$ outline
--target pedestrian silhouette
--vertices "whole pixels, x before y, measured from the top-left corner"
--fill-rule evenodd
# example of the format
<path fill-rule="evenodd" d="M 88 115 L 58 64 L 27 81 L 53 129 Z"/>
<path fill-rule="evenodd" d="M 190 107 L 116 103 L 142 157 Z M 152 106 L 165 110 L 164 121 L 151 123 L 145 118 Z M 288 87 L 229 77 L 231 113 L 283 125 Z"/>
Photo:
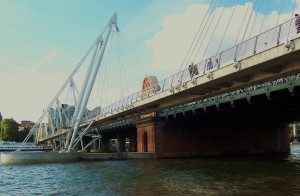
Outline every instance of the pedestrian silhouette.
<path fill-rule="evenodd" d="M 213 68 L 213 63 L 212 62 L 210 57 L 207 63 L 207 70 L 209 70 Z"/>
<path fill-rule="evenodd" d="M 300 18 L 299 14 L 295 14 L 295 25 L 297 32 L 297 34 L 300 33 Z"/>

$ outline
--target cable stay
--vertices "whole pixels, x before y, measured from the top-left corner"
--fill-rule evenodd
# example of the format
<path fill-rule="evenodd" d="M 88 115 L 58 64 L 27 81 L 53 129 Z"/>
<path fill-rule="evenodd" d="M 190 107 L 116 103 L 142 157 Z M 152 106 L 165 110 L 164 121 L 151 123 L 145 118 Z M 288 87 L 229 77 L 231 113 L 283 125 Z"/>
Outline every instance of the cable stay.
<path fill-rule="evenodd" d="M 208 33 L 213 22 L 216 15 L 216 11 L 215 11 L 209 24 L 205 33 L 204 34 L 204 35 L 200 44 L 197 51 L 196 51 L 195 55 L 193 59 L 193 62 L 195 62 L 200 50 L 201 49 L 204 42 L 205 40 L 206 42 L 206 38 L 207 34 Z M 221 4 L 222 0 L 220 0 L 216 8 L 215 9 L 217 10 Z M 207 22 L 209 21 L 208 19 Z M 209 17 L 210 19 L 210 16 Z"/>
<path fill-rule="evenodd" d="M 113 26 L 117 26 L 117 22 L 116 15 L 115 13 L 114 15 L 111 19 L 108 25 L 109 26 L 107 34 L 105 38 L 104 37 L 103 39 L 104 35 L 101 36 L 101 38 L 97 44 L 98 48 L 94 51 L 98 51 L 97 52 L 95 56 L 97 55 L 97 58 L 95 58 L 93 63 L 90 64 L 90 66 L 88 73 L 87 71 L 86 81 L 88 82 L 85 82 L 80 93 L 80 97 L 78 103 L 79 104 L 75 107 L 74 120 L 75 118 L 75 123 L 73 132 L 72 137 L 70 143 L 66 146 L 68 149 L 68 151 L 71 151 L 73 143 L 80 125 L 84 112 L 86 109 L 87 103 L 91 94 L 92 89 L 101 63 L 110 34 L 112 30 Z M 92 71 L 90 71 L 91 68 Z M 68 137 L 67 140 L 69 139 Z"/>
<path fill-rule="evenodd" d="M 142 76 L 141 69 L 134 68 L 132 63 L 129 63 L 129 58 L 125 55 L 129 53 L 124 51 L 123 46 L 121 38 L 122 33 L 117 33 L 113 32 L 107 46 L 107 52 L 103 59 L 102 66 L 102 70 L 99 75 L 95 84 L 96 92 L 91 92 L 94 94 L 90 96 L 99 101 L 95 101 L 95 104 L 90 103 L 89 107 L 94 109 L 90 112 L 89 116 L 95 116 L 99 113 L 102 108 L 119 100 L 124 99 L 132 93 L 141 88 L 140 87 L 140 83 L 141 79 L 138 77 Z M 113 106 L 116 108 L 122 108 L 121 104 Z"/>
<path fill-rule="evenodd" d="M 282 0 L 280 7 L 278 16 L 276 21 L 276 25 L 275 25 L 277 28 L 279 21 L 282 10 L 283 6 L 285 0 Z M 274 40 L 276 35 L 276 31 L 275 30 L 272 38 L 272 43 Z M 278 28 L 279 33 L 280 31 L 280 29 Z M 279 44 L 278 42 L 277 44 Z"/>
<path fill-rule="evenodd" d="M 209 12 L 211 12 L 213 7 L 214 7 L 217 1 L 215 1 L 213 0 L 209 6 L 199 27 L 195 36 L 194 37 L 192 42 L 191 43 L 187 53 L 182 63 L 181 64 L 180 68 L 178 72 L 180 72 L 181 71 L 183 66 L 187 67 L 190 61 L 190 59 L 194 52 L 195 48 L 194 46 L 192 52 L 191 50 L 193 45 L 197 45 L 201 35 L 202 35 L 204 28 L 204 27 L 202 28 L 202 26 L 204 22 L 205 20 L 206 22 L 206 18 Z M 191 55 L 187 61 L 187 59 L 190 53 L 191 53 Z M 199 33 L 201 29 L 203 30 L 201 32 L 199 36 Z M 197 40 L 195 43 L 196 38 Z M 197 38 L 198 36 L 198 40 Z M 206 27 L 206 24 L 205 25 Z"/>
<path fill-rule="evenodd" d="M 227 23 L 226 28 L 223 34 L 219 45 L 216 53 L 218 54 L 220 50 L 222 44 L 226 34 L 229 26 L 231 22 L 233 16 L 235 12 L 236 8 L 238 4 L 238 1 L 240 0 L 236 0 L 234 8 Z"/>
<path fill-rule="evenodd" d="M 293 20 L 295 7 L 296 5 L 296 1 L 298 0 L 294 0 L 291 14 L 290 22 L 288 31 L 288 35 L 286 41 L 287 44 L 289 41 L 289 39 L 290 31 Z"/>
<path fill-rule="evenodd" d="M 246 44 L 247 47 L 247 41 L 246 43 L 244 42 L 245 40 L 246 34 L 248 30 L 249 25 L 253 14 L 254 10 L 257 0 L 255 0 L 254 3 L 252 10 L 249 17 L 248 21 L 246 25 L 246 28 L 244 32 L 243 36 L 241 40 L 240 48 L 237 48 L 236 57 L 235 56 L 235 61 L 237 61 L 237 58 L 240 57 L 241 52 L 242 50 L 244 51 L 247 49 L 244 46 L 244 44 Z"/>
<path fill-rule="evenodd" d="M 92 126 L 99 116 L 105 112 L 111 114 L 121 111 L 131 106 L 133 97 L 129 95 L 132 89 L 139 89 L 139 94 L 136 95 L 136 100 L 143 99 L 143 91 L 140 91 L 140 80 L 142 70 L 127 64 L 130 59 L 126 50 L 122 48 L 116 14 L 114 14 L 110 19 L 108 23 L 100 34 L 71 73 L 29 133 L 17 151 L 20 151 L 24 145 L 33 134 L 37 132 L 36 139 L 45 136 L 59 134 L 59 138 L 55 140 L 60 142 L 59 148 L 63 148 L 68 152 L 75 150 L 81 144 L 82 151 L 98 139 L 100 144 L 101 135 Z M 210 71 L 206 71 L 209 59 L 204 60 L 214 50 L 216 50 L 216 55 L 211 57 L 219 60 L 220 67 L 221 55 L 220 50 L 224 44 L 224 40 L 236 12 L 240 0 L 236 0 L 234 5 L 230 11 L 225 11 L 228 8 L 229 0 L 212 0 L 196 33 L 181 64 L 177 75 L 170 77 L 171 86 L 178 87 L 172 84 L 176 84 L 183 87 L 183 78 L 193 79 L 193 76 L 189 77 L 189 69 L 186 69 L 190 63 L 200 60 L 197 66 L 200 65 L 204 68 L 203 73 L 208 75 Z M 266 7 L 262 6 L 263 0 L 253 0 L 244 6 L 246 11 L 239 29 L 236 30 L 237 34 L 236 38 L 231 38 L 235 45 L 239 40 L 240 44 L 230 49 L 230 57 L 227 62 L 236 61 L 248 54 L 248 43 L 254 53 L 252 44 L 257 44 L 257 40 L 266 38 L 257 36 L 250 38 L 257 31 L 261 33 L 265 24 L 270 5 L 270 0 L 268 0 Z M 287 41 L 289 40 L 294 12 L 295 12 L 296 0 L 294 0 L 289 25 L 287 37 Z M 97 132 L 99 137 L 92 139 L 88 145 L 84 146 L 82 138 L 92 134 L 96 137 L 95 132 Z M 278 41 L 280 37 L 275 38 L 281 31 L 281 26 L 275 28 L 270 32 L 272 39 Z M 277 27 L 283 7 L 284 0 L 282 0 L 276 24 Z M 84 77 L 77 73 L 80 68 L 86 72 Z M 80 90 L 76 87 L 79 83 Z M 153 76 L 148 76 L 144 78 L 150 78 Z M 262 22 L 257 26 L 258 21 Z M 136 87 L 130 88 L 131 85 Z M 48 114 L 48 118 L 44 117 Z M 157 85 L 160 83 L 156 81 Z"/>
<path fill-rule="evenodd" d="M 210 45 L 212 39 L 214 35 L 219 23 L 224 11 L 225 7 L 223 7 L 220 15 L 218 19 L 214 29 L 213 30 L 212 34 L 204 51 L 203 54 L 202 58 L 201 59 L 201 63 L 206 54 L 207 50 Z M 228 2 L 228 0 L 226 0 L 225 5 L 226 6 Z"/>

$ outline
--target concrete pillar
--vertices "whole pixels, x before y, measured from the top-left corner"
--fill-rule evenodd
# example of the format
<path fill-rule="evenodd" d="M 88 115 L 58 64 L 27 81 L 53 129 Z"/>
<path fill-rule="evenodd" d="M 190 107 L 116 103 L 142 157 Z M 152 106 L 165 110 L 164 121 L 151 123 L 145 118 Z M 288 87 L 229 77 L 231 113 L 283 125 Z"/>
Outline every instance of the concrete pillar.
<path fill-rule="evenodd" d="M 131 150 L 131 152 L 137 152 L 137 138 L 136 133 L 132 133 L 131 137 L 131 141 L 130 143 L 131 145 L 130 144 Z"/>
<path fill-rule="evenodd" d="M 293 124 L 293 131 L 294 137 L 297 137 L 298 136 L 297 127 L 296 129 L 296 124 Z"/>
<path fill-rule="evenodd" d="M 103 135 L 101 139 L 102 141 L 102 145 L 100 150 L 102 151 L 100 152 L 110 152 L 110 142 L 109 138 L 108 138 L 104 136 L 103 138 Z"/>
<path fill-rule="evenodd" d="M 129 143 L 127 147 L 128 152 L 132 152 L 132 146 L 131 148 L 132 144 L 132 139 L 133 138 L 129 137 L 125 139 L 128 140 Z"/>
<path fill-rule="evenodd" d="M 120 152 L 125 152 L 125 147 L 126 139 L 123 134 L 118 133 L 117 136 L 117 150 L 118 154 Z"/>

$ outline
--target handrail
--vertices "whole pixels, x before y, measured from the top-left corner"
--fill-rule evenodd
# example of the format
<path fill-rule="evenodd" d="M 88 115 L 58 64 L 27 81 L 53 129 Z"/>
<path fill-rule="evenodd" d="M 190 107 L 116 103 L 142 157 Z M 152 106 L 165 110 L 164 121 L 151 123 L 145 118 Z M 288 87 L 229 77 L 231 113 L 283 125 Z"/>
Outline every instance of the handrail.
<path fill-rule="evenodd" d="M 265 51 L 273 47 L 273 44 L 278 45 L 282 39 L 287 37 L 289 33 L 294 35 L 296 30 L 293 30 L 288 33 L 288 31 L 290 20 L 271 28 L 267 30 L 260 34 L 250 38 L 213 56 L 206 59 L 196 64 L 198 71 L 197 77 L 203 76 L 209 72 L 207 69 L 207 61 L 210 59 L 218 59 L 217 69 L 228 66 L 231 62 L 232 63 L 238 59 L 240 60 L 256 54 L 259 52 Z M 115 112 L 118 113 L 117 109 L 118 110 L 125 110 L 129 106 L 143 99 L 143 98 L 150 97 L 158 93 L 166 91 L 193 79 L 189 74 L 188 68 L 184 69 L 158 82 L 156 85 L 163 84 L 158 92 L 150 93 L 146 96 L 139 96 L 140 93 L 142 95 L 141 90 L 134 93 L 100 109 L 105 112 L 97 116 L 104 116 L 109 113 Z M 95 118 L 94 113 L 89 113 L 87 119 Z M 120 105 L 120 102 L 123 102 L 121 107 L 117 107 L 113 108 L 114 105 Z M 170 87 L 165 88 L 167 83 Z M 128 100 L 132 100 L 129 105 Z M 171 79 L 171 82 L 167 81 Z"/>
<path fill-rule="evenodd" d="M 198 75 L 191 75 L 188 68 L 184 69 L 158 82 L 153 85 L 159 85 L 160 87 L 159 91 L 149 92 L 146 97 L 143 95 L 142 90 L 140 90 L 113 103 L 101 108 L 101 110 L 93 111 L 91 112 L 82 120 L 81 125 L 85 125 L 95 118 L 101 119 L 105 118 L 109 114 L 116 114 L 131 108 L 133 104 L 141 100 L 166 91 L 175 92 L 174 88 L 184 85 L 184 83 L 207 74 L 211 71 L 228 66 L 238 60 L 241 60 L 247 58 L 260 52 L 262 52 L 280 44 L 287 37 L 292 34 L 296 34 L 296 29 L 292 28 L 289 32 L 289 24 L 291 21 L 289 20 L 272 28 L 267 30 L 260 34 L 250 38 L 236 45 L 225 50 L 198 63 L 194 64 L 198 71 Z M 207 68 L 207 63 L 210 58 L 214 61 L 212 70 Z M 47 138 L 51 137 L 51 133 Z M 215 60 L 218 59 L 218 62 Z"/>

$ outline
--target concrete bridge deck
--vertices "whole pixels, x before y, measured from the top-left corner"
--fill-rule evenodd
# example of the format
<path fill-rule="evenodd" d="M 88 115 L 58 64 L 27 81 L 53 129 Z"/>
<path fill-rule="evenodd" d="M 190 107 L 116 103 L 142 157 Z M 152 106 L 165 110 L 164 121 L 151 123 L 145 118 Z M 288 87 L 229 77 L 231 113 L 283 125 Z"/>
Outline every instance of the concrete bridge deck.
<path fill-rule="evenodd" d="M 287 51 L 283 43 L 269 49 L 253 55 L 237 62 L 241 67 L 235 68 L 237 61 L 211 72 L 208 78 L 208 74 L 204 74 L 185 82 L 184 83 L 154 94 L 133 103 L 123 111 L 115 109 L 103 115 L 97 116 L 89 120 L 95 120 L 97 124 L 108 124 L 120 119 L 126 119 L 138 115 L 161 110 L 179 105 L 229 92 L 239 89 L 290 75 L 300 73 L 300 37 L 293 40 L 295 44 L 295 49 L 292 51 Z"/>
<path fill-rule="evenodd" d="M 146 97 L 139 97 L 139 94 L 131 96 L 136 97 L 136 101 L 127 106 L 120 109 L 113 104 L 104 109 L 103 113 L 89 119 L 81 125 L 83 129 L 91 120 L 95 121 L 92 126 L 103 126 L 121 122 L 121 125 L 128 125 L 132 124 L 134 118 L 137 118 L 138 116 L 152 112 L 159 112 L 163 110 L 185 104 L 230 92 L 257 84 L 273 80 L 294 74 L 300 73 L 300 38 L 298 37 L 292 40 L 295 46 L 294 50 L 287 50 L 283 42 L 281 43 L 258 53 L 258 52 L 238 61 L 236 61 L 226 65 L 221 65 L 220 68 L 213 70 L 207 73 L 204 66 L 203 73 L 193 78 L 188 78 L 176 86 L 171 86 L 156 93 L 150 94 Z M 43 141 L 57 136 L 66 132 L 66 130 L 61 130 L 41 139 Z M 178 76 L 175 74 L 172 79 Z M 199 64 L 199 69 L 201 68 Z"/>

